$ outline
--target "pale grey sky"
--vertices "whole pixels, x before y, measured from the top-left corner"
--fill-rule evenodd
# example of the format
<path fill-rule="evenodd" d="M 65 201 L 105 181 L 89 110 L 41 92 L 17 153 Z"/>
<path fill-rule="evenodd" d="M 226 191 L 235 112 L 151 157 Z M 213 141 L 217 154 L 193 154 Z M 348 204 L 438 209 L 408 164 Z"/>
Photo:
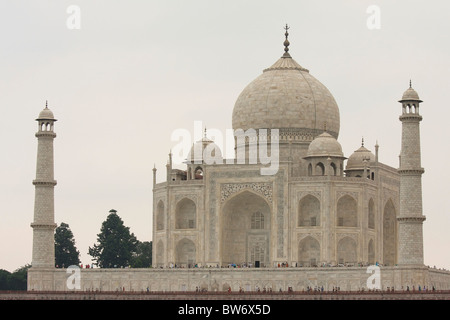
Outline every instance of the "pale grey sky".
<path fill-rule="evenodd" d="M 306 68 L 332 92 L 340 108 L 341 124 L 339 140 L 347 157 L 360 146 L 362 136 L 371 151 L 377 139 L 380 146 L 380 161 L 398 167 L 401 132 L 399 100 L 410 80 L 424 102 L 420 108 L 424 119 L 421 125 L 423 180 L 425 264 L 450 269 L 450 196 L 450 173 L 445 162 L 450 158 L 448 93 L 450 86 L 450 43 L 448 39 L 450 3 L 446 1 L 377 0 L 281 1 L 269 0 L 229 1 L 99 1 L 76 0 L 66 1 L 12 1 L 0 0 L 0 104 L 4 119 L 0 129 L 1 157 L 0 212 L 0 268 L 11 271 L 31 261 L 34 185 L 37 145 L 35 120 L 47 100 L 58 121 L 55 127 L 55 177 L 58 183 L 55 189 L 56 222 L 70 224 L 84 264 L 91 263 L 87 251 L 94 243 L 109 210 L 114 208 L 140 241 L 151 241 L 152 187 L 152 170 L 154 163 L 158 171 L 158 182 L 164 181 L 167 155 L 175 143 L 170 140 L 171 134 L 177 127 L 193 131 L 194 121 L 201 120 L 207 128 L 230 129 L 234 103 L 243 88 L 283 54 L 284 24 L 290 24 L 290 53 L 299 64 Z M 67 9 L 71 4 L 80 7 L 81 29 L 67 29 Z M 381 29 L 369 30 L 367 9 L 371 4 L 380 7 Z"/>

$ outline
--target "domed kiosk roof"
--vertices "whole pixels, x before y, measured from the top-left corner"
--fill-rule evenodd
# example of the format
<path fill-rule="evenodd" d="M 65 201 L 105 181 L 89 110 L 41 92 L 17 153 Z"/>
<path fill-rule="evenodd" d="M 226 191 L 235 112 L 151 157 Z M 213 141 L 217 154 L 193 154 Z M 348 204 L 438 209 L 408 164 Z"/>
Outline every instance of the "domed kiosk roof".
<path fill-rule="evenodd" d="M 218 159 L 222 159 L 222 154 L 220 149 L 218 145 L 213 142 L 215 141 L 208 139 L 205 135 L 202 139 L 198 141 L 192 146 L 187 158 L 187 163 L 195 162 L 196 163 L 204 161 L 208 162 L 208 160 Z M 204 159 L 203 156 L 210 157 L 212 159 Z M 204 152 L 207 148 L 206 153 Z"/>
<path fill-rule="evenodd" d="M 333 136 L 326 132 L 324 132 L 313 140 L 310 144 L 307 153 L 307 157 L 327 156 L 334 157 L 344 157 L 340 143 L 336 140 Z"/>
<path fill-rule="evenodd" d="M 369 162 L 371 162 L 375 161 L 375 156 L 371 151 L 364 147 L 364 144 L 362 143 L 361 147 L 358 149 L 348 158 L 346 166 L 346 170 L 360 170 L 364 169 L 364 160 L 367 159 L 369 164 Z"/>
<path fill-rule="evenodd" d="M 339 111 L 336 101 L 327 88 L 292 58 L 288 52 L 287 29 L 286 27 L 285 54 L 270 67 L 264 70 L 262 74 L 245 87 L 236 102 L 233 110 L 232 121 L 233 129 L 286 129 L 291 130 L 295 129 L 304 131 L 314 137 L 322 133 L 325 122 L 329 133 L 337 139 L 339 132 L 340 122 Z"/>
<path fill-rule="evenodd" d="M 46 107 L 40 112 L 37 120 L 55 120 L 53 112 L 49 109 L 48 108 L 48 104 L 46 101 Z"/>
<path fill-rule="evenodd" d="M 405 101 L 417 101 L 422 102 L 422 100 L 420 100 L 418 93 L 412 88 L 411 79 L 410 81 L 410 85 L 408 89 L 404 92 L 401 100 L 400 101 L 400 102 Z"/>

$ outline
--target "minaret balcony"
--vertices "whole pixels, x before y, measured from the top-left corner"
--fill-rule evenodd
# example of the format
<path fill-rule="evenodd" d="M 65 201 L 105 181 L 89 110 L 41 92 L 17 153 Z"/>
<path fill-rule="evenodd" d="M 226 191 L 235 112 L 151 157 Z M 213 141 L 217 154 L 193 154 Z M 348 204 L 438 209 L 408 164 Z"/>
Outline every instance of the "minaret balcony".
<path fill-rule="evenodd" d="M 38 186 L 54 186 L 58 183 L 57 182 L 56 180 L 48 180 L 36 179 L 34 180 L 33 181 L 33 185 Z"/>

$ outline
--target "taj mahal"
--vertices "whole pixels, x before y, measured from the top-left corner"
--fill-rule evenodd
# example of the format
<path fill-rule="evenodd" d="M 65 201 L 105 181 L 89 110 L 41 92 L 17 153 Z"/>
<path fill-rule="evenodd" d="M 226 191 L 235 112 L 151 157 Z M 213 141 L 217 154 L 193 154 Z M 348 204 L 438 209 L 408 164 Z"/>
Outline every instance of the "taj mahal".
<path fill-rule="evenodd" d="M 246 86 L 237 98 L 232 114 L 232 129 L 244 132 L 243 139 L 235 138 L 236 158 L 224 160 L 221 150 L 207 134 L 193 145 L 182 169 L 175 169 L 170 153 L 166 167 L 166 182 L 156 183 L 159 172 L 153 168 L 153 267 L 144 269 L 82 269 L 80 290 L 114 291 L 123 288 L 129 290 L 176 291 L 202 289 L 214 291 L 262 288 L 302 290 L 309 286 L 321 286 L 327 289 L 337 286 L 345 290 L 358 290 L 366 286 L 368 277 L 367 266 L 378 265 L 382 286 L 398 289 L 408 286 L 430 286 L 446 290 L 450 289 L 450 272 L 425 266 L 422 227 L 426 220 L 422 207 L 422 175 L 420 138 L 421 100 L 411 84 L 399 98 L 398 104 L 401 146 L 398 169 L 380 162 L 378 156 L 379 146 L 356 145 L 352 155 L 345 155 L 339 142 L 340 118 L 339 107 L 329 90 L 304 67 L 295 61 L 289 52 L 288 27 L 285 27 L 284 54 Z M 35 186 L 35 210 L 32 224 L 33 236 L 32 267 L 28 272 L 28 290 L 67 291 L 67 271 L 54 266 L 54 205 L 53 146 L 55 117 L 47 106 L 38 116 L 38 147 Z M 270 174 L 261 174 L 261 169 L 269 167 L 267 163 L 250 160 L 259 159 L 260 143 L 276 144 L 277 170 Z M 205 153 L 217 161 L 204 161 Z"/>

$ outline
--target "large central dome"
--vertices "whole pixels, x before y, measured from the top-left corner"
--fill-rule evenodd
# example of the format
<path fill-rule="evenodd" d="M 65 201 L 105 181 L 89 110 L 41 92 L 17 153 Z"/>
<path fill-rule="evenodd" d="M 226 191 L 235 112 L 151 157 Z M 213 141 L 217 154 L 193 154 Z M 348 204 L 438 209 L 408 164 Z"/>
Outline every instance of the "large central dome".
<path fill-rule="evenodd" d="M 339 110 L 336 102 L 332 95 L 326 87 L 309 73 L 309 71 L 301 66 L 292 58 L 288 52 L 287 32 L 286 31 L 285 54 L 270 67 L 264 70 L 262 74 L 250 83 L 239 96 L 235 104 L 232 117 L 233 129 L 280 129 L 280 133 L 299 135 L 305 140 L 311 141 L 314 137 L 322 133 L 326 125 L 326 131 L 336 138 L 338 137 L 340 125 Z"/>

